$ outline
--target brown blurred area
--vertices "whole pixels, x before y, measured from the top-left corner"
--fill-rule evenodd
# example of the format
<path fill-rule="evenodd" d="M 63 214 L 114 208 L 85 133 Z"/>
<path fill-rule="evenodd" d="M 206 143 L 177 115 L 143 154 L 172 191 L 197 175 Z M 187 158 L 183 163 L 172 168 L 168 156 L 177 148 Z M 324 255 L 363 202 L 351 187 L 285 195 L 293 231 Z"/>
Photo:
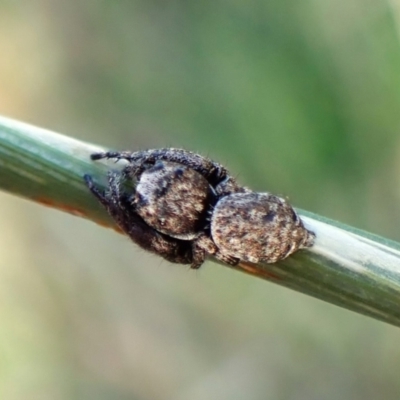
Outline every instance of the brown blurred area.
<path fill-rule="evenodd" d="M 241 181 L 257 190 L 289 195 L 294 205 L 400 241 L 399 169 L 400 141 L 400 0 L 276 1 L 130 1 L 68 2 L 57 0 L 26 1 L 0 1 L 0 114 L 120 150 L 167 146 L 182 147 L 209 155 L 228 166 Z M 127 239 L 94 224 L 0 192 L 0 399 L 105 399 L 297 399 L 399 399 L 400 330 L 211 263 L 196 272 L 163 261 L 140 250 Z"/>

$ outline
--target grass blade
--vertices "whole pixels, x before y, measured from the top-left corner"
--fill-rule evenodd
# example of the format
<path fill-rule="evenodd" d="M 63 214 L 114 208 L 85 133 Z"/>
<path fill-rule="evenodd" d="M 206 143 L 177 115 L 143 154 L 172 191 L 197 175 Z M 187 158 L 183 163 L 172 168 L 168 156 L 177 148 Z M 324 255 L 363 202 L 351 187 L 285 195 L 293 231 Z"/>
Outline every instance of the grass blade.
<path fill-rule="evenodd" d="M 310 250 L 303 250 L 283 261 L 275 264 L 259 264 L 241 263 L 233 268 L 296 290 L 337 305 L 372 317 L 400 327 L 400 244 L 321 217 L 310 213 L 300 211 L 307 227 L 317 234 L 315 244 Z M 81 179 L 85 173 L 91 174 L 99 185 L 106 185 L 106 172 L 109 167 L 99 162 L 92 162 L 89 157 L 91 153 L 103 150 L 102 148 L 0 116 L 0 188 L 14 194 L 97 222 L 105 226 L 115 227 L 113 222 L 89 192 Z"/>

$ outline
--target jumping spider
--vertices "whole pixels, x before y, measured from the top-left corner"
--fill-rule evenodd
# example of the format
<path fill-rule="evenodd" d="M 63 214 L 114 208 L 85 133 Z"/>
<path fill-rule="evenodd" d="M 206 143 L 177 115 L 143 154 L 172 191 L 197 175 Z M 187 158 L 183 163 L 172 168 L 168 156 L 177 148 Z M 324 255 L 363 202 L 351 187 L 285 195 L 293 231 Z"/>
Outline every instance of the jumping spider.
<path fill-rule="evenodd" d="M 241 261 L 274 263 L 287 257 L 299 249 L 312 246 L 315 235 L 306 229 L 298 215 L 285 199 L 266 193 L 256 193 L 245 187 L 239 185 L 223 166 L 197 154 L 180 149 L 167 148 L 134 152 L 109 152 L 95 153 L 91 155 L 92 160 L 110 159 L 128 161 L 128 165 L 119 172 L 109 171 L 108 189 L 105 193 L 95 186 L 90 176 L 85 174 L 85 180 L 88 187 L 115 220 L 122 230 L 136 243 L 144 249 L 159 255 L 172 262 L 191 265 L 195 270 L 200 267 L 208 254 L 230 265 L 234 265 Z M 136 190 L 128 191 L 123 185 L 137 181 Z"/>

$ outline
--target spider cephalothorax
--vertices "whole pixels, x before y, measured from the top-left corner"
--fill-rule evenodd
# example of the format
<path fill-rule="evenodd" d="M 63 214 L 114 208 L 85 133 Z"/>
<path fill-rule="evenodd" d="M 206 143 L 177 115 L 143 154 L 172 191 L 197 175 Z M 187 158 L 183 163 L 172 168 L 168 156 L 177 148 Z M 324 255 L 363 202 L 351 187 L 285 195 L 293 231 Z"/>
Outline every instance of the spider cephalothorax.
<path fill-rule="evenodd" d="M 130 237 L 133 241 L 146 250 L 153 252 L 172 262 L 190 264 L 192 268 L 199 268 L 209 254 L 226 263 L 234 265 L 241 261 L 273 263 L 285 258 L 299 249 L 312 246 L 315 235 L 306 229 L 298 215 L 286 200 L 268 193 L 257 193 L 238 185 L 223 166 L 199 155 L 184 150 L 170 148 L 133 152 L 112 152 L 96 153 L 92 155 L 92 160 L 108 159 L 125 160 L 129 163 L 119 172 L 114 171 L 109 173 L 109 190 L 103 193 L 94 185 L 90 176 L 86 175 L 85 179 L 89 188 L 104 206 L 117 223 Z M 131 194 L 122 189 L 126 180 L 137 182 L 136 188 Z"/>
<path fill-rule="evenodd" d="M 178 239 L 189 240 L 197 238 L 206 225 L 206 220 L 210 209 L 216 201 L 216 194 L 205 178 L 193 169 L 177 163 L 158 161 L 155 165 L 145 170 L 138 178 L 139 178 L 132 204 L 138 213 L 148 225 L 167 235 Z"/>

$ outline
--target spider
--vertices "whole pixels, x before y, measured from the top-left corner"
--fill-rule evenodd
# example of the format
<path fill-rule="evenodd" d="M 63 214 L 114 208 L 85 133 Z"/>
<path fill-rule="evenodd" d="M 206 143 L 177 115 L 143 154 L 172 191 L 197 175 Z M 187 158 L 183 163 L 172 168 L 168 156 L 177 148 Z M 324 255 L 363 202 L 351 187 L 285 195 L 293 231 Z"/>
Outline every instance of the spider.
<path fill-rule="evenodd" d="M 191 264 L 191 268 L 196 269 L 202 265 L 207 255 L 212 255 L 219 260 L 233 266 L 241 261 L 274 263 L 287 257 L 299 249 L 312 246 L 316 235 L 305 228 L 299 216 L 285 199 L 268 193 L 256 193 L 245 187 L 239 185 L 223 166 L 197 154 L 182 149 L 165 148 L 133 152 L 105 152 L 91 154 L 91 160 L 111 159 L 118 160 L 125 160 L 129 163 L 120 171 L 109 171 L 108 190 L 104 192 L 95 185 L 90 175 L 84 177 L 88 187 L 124 232 L 137 244 L 144 249 L 159 255 L 169 261 L 182 264 Z M 136 183 L 135 191 L 126 189 L 126 183 Z"/>

